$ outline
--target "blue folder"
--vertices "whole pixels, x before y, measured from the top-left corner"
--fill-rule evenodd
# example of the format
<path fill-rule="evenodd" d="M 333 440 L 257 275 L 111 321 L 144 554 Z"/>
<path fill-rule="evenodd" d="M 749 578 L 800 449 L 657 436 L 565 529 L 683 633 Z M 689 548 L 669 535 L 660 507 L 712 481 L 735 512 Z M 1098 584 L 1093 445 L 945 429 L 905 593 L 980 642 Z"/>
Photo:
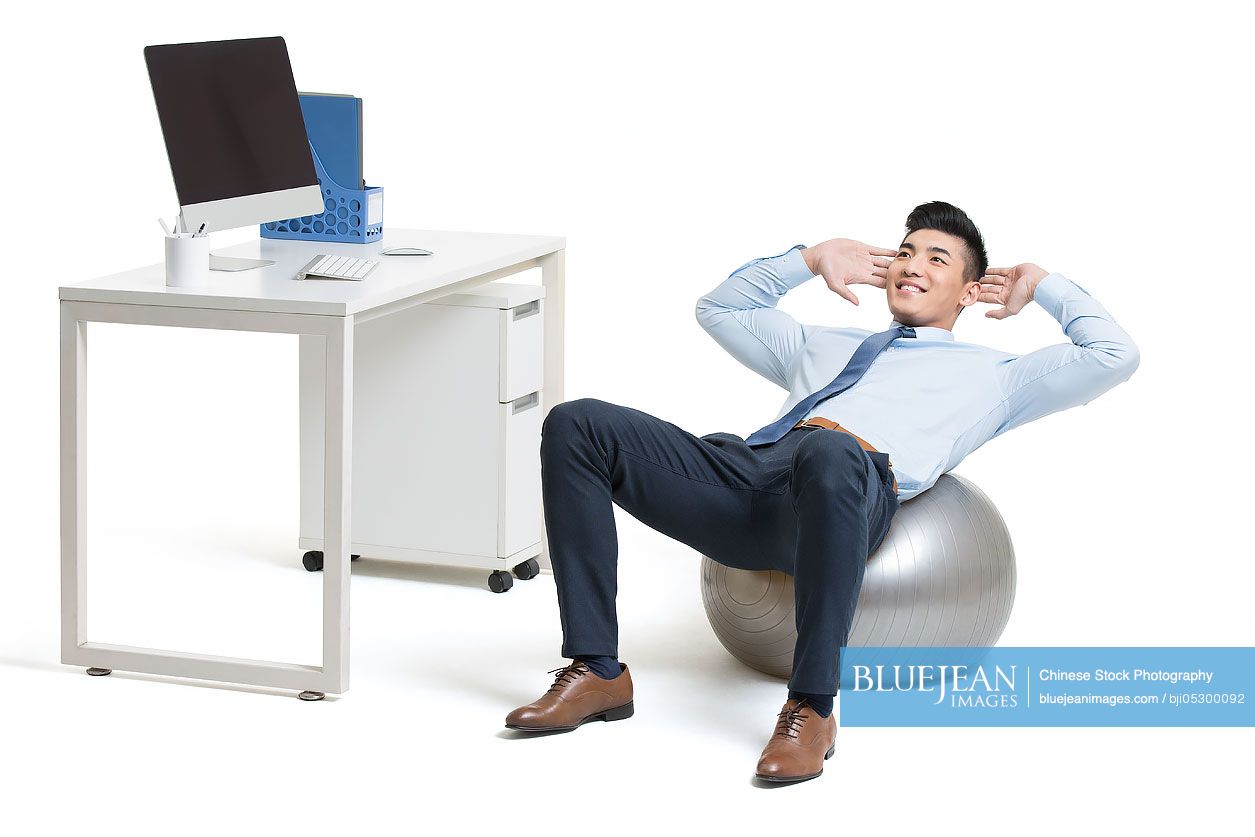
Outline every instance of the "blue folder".
<path fill-rule="evenodd" d="M 316 151 L 328 176 L 344 189 L 365 189 L 363 175 L 362 122 L 362 99 L 350 95 L 314 93 L 299 93 L 299 100 L 309 140 Z"/>

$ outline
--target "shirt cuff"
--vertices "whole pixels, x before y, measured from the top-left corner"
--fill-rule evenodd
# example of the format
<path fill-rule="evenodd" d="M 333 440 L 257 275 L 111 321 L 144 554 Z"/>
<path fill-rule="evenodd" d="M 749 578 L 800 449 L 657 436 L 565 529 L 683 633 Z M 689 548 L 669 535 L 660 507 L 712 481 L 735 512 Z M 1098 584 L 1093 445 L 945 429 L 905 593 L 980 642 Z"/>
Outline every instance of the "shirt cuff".
<path fill-rule="evenodd" d="M 805 248 L 805 244 L 798 244 L 786 252 L 771 259 L 776 272 L 781 282 L 790 289 L 798 286 L 815 276 L 807 266 L 801 254 L 801 250 Z"/>
<path fill-rule="evenodd" d="M 1068 279 L 1060 273 L 1052 272 L 1042 279 L 1037 285 L 1034 291 L 1033 299 L 1048 312 L 1057 319 L 1063 302 L 1070 298 L 1075 298 L 1079 293 L 1089 297 L 1088 291 L 1076 283 Z"/>

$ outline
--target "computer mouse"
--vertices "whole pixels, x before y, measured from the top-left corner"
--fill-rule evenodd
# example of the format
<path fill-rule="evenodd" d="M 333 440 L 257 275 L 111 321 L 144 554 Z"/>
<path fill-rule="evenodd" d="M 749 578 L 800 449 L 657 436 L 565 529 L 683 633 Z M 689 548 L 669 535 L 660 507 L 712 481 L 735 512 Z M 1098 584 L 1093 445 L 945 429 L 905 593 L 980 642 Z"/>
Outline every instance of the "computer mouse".
<path fill-rule="evenodd" d="M 381 255 L 418 256 L 433 255 L 432 251 L 414 247 L 398 247 L 383 251 Z"/>

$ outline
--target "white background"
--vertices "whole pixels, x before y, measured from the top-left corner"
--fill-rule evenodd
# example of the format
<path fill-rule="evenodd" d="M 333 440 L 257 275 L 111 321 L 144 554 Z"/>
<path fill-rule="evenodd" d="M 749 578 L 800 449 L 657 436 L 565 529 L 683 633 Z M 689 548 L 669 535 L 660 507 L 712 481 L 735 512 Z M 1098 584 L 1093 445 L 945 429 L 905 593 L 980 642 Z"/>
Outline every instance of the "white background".
<path fill-rule="evenodd" d="M 352 690 L 341 699 L 306 705 L 288 694 L 119 673 L 99 680 L 58 663 L 57 286 L 161 260 L 157 214 L 173 214 L 175 199 L 141 51 L 147 44 L 284 34 L 299 88 L 364 97 L 367 182 L 386 186 L 388 225 L 567 236 L 567 398 L 592 396 L 646 410 L 695 432 L 750 432 L 773 417 L 785 394 L 728 358 L 693 320 L 694 301 L 744 261 L 839 235 L 895 247 L 912 206 L 945 199 L 968 211 L 986 236 L 992 266 L 1031 261 L 1082 283 L 1136 339 L 1143 357 L 1135 377 L 1086 406 L 1049 417 L 991 442 L 958 466 L 998 504 L 1016 540 L 1020 589 L 1003 645 L 1254 645 L 1247 477 L 1255 466 L 1247 423 L 1251 213 L 1248 26 L 1214 4 L 772 4 L 213 4 L 39 5 L 6 14 L 4 263 L 2 527 L 8 544 L 0 590 L 0 830 L 35 834 L 87 825 L 106 834 L 316 829 L 373 832 L 486 825 L 528 832 L 685 826 L 761 832 L 821 828 L 946 830 L 975 820 L 1031 831 L 1074 825 L 1156 831 L 1223 822 L 1236 811 L 1249 729 L 844 730 L 823 778 L 769 795 L 750 781 L 786 687 L 731 660 L 710 631 L 700 604 L 697 555 L 619 512 L 621 655 L 636 680 L 636 717 L 524 742 L 501 734 L 505 713 L 540 694 L 563 659 L 551 575 L 490 595 L 481 573 L 363 561 L 354 567 Z M 90 635 L 96 640 L 275 658 L 315 658 L 320 577 L 301 571 L 296 543 L 296 338 L 91 326 L 89 338 Z M 998 323 L 979 305 L 958 320 L 957 338 L 1020 353 L 1066 338 L 1037 305 Z M 881 291 L 861 286 L 856 309 L 812 279 L 780 306 L 805 321 L 883 329 L 890 317 Z M 252 229 L 214 236 L 215 249 L 257 234 Z"/>

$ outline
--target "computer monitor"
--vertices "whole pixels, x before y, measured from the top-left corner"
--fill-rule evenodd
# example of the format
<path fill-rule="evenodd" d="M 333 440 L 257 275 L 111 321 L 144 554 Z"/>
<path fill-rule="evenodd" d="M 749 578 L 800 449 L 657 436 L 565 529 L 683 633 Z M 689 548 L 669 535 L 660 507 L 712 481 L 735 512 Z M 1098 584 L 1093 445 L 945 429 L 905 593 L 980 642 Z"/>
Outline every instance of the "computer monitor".
<path fill-rule="evenodd" d="M 286 45 L 282 37 L 259 38 L 147 46 L 144 52 L 185 229 L 196 231 L 203 222 L 209 232 L 321 213 L 323 204 Z"/>

